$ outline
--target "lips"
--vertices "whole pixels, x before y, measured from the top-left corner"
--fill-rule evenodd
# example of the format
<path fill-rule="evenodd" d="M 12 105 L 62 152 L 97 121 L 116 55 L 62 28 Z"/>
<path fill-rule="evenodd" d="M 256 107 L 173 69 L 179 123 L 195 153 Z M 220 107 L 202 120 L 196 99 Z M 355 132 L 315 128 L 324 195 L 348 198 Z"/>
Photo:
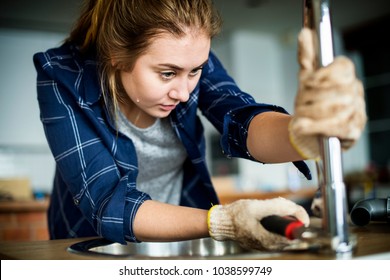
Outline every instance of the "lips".
<path fill-rule="evenodd" d="M 171 111 L 175 109 L 176 108 L 176 104 L 171 104 L 173 105 L 160 105 L 160 108 L 165 111 Z"/>

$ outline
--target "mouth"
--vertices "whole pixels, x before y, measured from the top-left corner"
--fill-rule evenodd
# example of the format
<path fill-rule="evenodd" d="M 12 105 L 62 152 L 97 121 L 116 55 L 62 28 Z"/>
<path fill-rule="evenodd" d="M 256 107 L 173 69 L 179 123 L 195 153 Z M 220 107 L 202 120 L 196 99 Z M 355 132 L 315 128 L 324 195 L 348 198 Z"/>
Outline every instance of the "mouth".
<path fill-rule="evenodd" d="M 160 108 L 164 111 L 171 111 L 175 109 L 177 105 L 177 104 L 166 105 L 162 104 L 161 103 Z"/>

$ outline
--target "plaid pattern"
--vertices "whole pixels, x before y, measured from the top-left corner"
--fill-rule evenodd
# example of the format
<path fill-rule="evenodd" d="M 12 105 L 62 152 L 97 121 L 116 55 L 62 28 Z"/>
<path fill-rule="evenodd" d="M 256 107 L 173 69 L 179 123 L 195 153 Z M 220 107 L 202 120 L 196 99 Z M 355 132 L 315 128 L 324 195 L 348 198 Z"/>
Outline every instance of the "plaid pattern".
<path fill-rule="evenodd" d="M 136 179 L 138 171 L 135 149 L 130 139 L 118 132 L 103 103 L 97 69 L 97 64 L 93 54 L 83 56 L 72 44 L 66 43 L 60 47 L 36 54 L 33 59 L 37 72 L 37 88 L 41 119 L 49 146 L 56 162 L 56 169 L 48 216 L 51 239 L 90 236 L 98 235 L 123 244 L 127 241 L 137 242 L 132 229 L 132 222 L 139 207 L 145 201 L 151 199 L 149 195 L 136 189 Z M 264 104 L 256 104 L 252 97 L 239 89 L 214 55 L 210 53 L 209 62 L 204 68 L 200 81 L 187 102 L 179 105 L 170 115 L 171 124 L 187 150 L 188 157 L 184 164 L 184 177 L 181 198 L 181 205 L 207 209 L 218 202 L 206 164 L 203 128 L 197 113 L 199 109 L 222 135 L 221 142 L 222 149 L 228 157 L 240 157 L 253 160 L 246 149 L 247 126 L 254 115 L 271 110 L 285 112 L 281 107 Z M 302 161 L 297 165 L 303 173 L 309 174 L 307 167 Z"/>

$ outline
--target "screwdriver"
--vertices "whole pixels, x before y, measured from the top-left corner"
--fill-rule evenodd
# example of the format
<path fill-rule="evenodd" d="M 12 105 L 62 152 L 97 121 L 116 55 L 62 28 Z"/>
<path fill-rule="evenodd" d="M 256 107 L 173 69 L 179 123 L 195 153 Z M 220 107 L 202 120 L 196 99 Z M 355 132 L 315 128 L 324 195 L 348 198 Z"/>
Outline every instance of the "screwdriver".
<path fill-rule="evenodd" d="M 290 240 L 296 239 L 300 238 L 305 229 L 305 225 L 294 216 L 285 216 L 271 215 L 263 218 L 260 222 L 265 229 L 269 231 L 283 236 Z"/>

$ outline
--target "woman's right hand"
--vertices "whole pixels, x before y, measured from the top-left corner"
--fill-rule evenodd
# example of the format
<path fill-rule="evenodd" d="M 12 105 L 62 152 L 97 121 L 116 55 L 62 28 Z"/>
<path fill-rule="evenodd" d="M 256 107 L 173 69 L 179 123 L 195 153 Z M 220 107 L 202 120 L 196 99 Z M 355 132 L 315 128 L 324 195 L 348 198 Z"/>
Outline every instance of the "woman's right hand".
<path fill-rule="evenodd" d="M 294 216 L 308 227 L 309 223 L 309 216 L 304 208 L 289 200 L 280 197 L 278 198 L 264 200 L 244 199 L 225 205 L 215 205 L 209 210 L 208 217 L 208 223 L 209 233 L 212 238 L 216 240 L 233 240 L 238 242 L 242 246 L 249 249 L 270 250 L 279 250 L 291 244 L 291 241 L 280 235 L 269 232 L 262 226 L 260 222 L 263 218 L 271 215 L 288 216 Z"/>

